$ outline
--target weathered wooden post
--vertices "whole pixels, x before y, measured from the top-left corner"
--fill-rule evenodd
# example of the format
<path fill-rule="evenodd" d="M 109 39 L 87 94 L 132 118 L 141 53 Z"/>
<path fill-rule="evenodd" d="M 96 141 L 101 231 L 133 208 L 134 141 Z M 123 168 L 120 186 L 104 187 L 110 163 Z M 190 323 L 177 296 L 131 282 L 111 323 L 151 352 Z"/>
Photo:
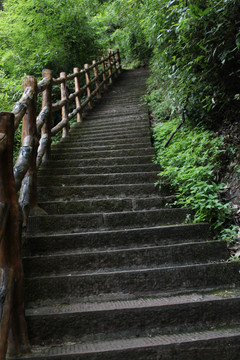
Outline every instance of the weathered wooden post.
<path fill-rule="evenodd" d="M 84 65 L 85 73 L 85 78 L 87 89 L 87 97 L 89 98 L 89 102 L 88 105 L 89 109 L 92 109 L 93 107 L 91 96 L 91 84 L 89 70 L 89 65 L 87 64 Z"/>
<path fill-rule="evenodd" d="M 36 137 L 35 130 L 36 125 L 32 124 L 28 124 L 28 118 L 34 116 L 32 117 L 36 118 L 36 90 L 37 92 L 36 83 L 36 79 L 32 76 L 28 76 L 23 79 L 23 86 L 24 94 L 26 94 L 26 98 L 24 100 L 21 104 L 21 108 L 25 108 L 24 115 L 28 110 L 28 115 L 25 115 L 23 121 L 21 143 L 21 147 L 18 158 L 14 166 L 14 173 L 16 188 L 17 192 L 20 189 L 23 179 L 29 167 L 31 159 L 33 148 L 33 142 L 35 135 Z M 34 119 L 34 124 L 36 121 Z M 34 106 L 34 109 L 31 108 Z M 29 110 L 31 113 L 30 115 Z M 16 124 L 16 118 L 15 121 Z"/>
<path fill-rule="evenodd" d="M 111 56 L 111 52 L 110 50 L 108 54 L 108 58 L 109 74 L 109 84 L 112 84 L 113 83 L 112 74 L 112 63 L 111 59 L 112 55 Z"/>
<path fill-rule="evenodd" d="M 68 136 L 69 135 L 69 131 L 68 112 L 68 107 L 67 84 L 67 75 L 65 72 L 61 72 L 60 75 L 60 77 L 64 79 L 61 83 L 61 87 L 60 85 L 61 91 L 61 100 L 65 101 L 65 103 L 62 108 L 62 121 L 66 121 L 66 125 L 63 127 L 62 132 L 62 137 L 64 138 Z"/>
<path fill-rule="evenodd" d="M 25 115 L 23 119 L 22 132 L 22 140 L 21 153 L 28 152 L 27 163 L 28 169 L 26 174 L 22 182 L 19 198 L 19 203 L 22 209 L 23 213 L 23 228 L 25 229 L 27 225 L 27 221 L 30 210 L 37 209 L 37 169 L 36 164 L 38 144 L 36 122 L 36 112 L 37 90 L 37 81 L 35 77 L 31 76 L 26 76 L 23 81 L 23 89 L 31 86 L 34 90 L 34 95 L 28 107 Z M 17 163 L 21 166 L 19 163 L 21 159 L 21 154 L 17 161 Z"/>
<path fill-rule="evenodd" d="M 116 65 L 115 52 L 112 52 L 112 58 L 114 70 L 114 77 L 117 78 L 118 76 L 117 68 Z"/>
<path fill-rule="evenodd" d="M 122 69 L 121 68 L 121 61 L 119 49 L 115 50 L 117 51 L 117 60 L 118 74 L 120 74 Z"/>
<path fill-rule="evenodd" d="M 43 92 L 42 97 L 42 111 L 46 111 L 46 115 L 44 123 L 41 130 L 41 137 L 38 152 L 43 161 L 48 159 L 50 158 L 51 144 L 51 128 L 52 100 L 52 74 L 51 70 L 45 69 L 42 72 L 42 76 L 43 78 L 47 78 L 49 79 L 49 83 L 46 88 Z M 37 164 L 38 168 L 39 164 Z M 43 152 L 44 154 L 41 153 Z"/>
<path fill-rule="evenodd" d="M 4 167 L 9 165 L 8 164 L 9 131 L 8 122 L 14 121 L 14 119 L 10 113 L 0 112 L 0 250 L 6 246 L 4 243 L 6 240 L 6 228 L 8 224 L 8 218 L 10 207 L 8 189 L 8 173 L 9 169 Z M 7 351 L 7 347 L 10 325 L 10 319 L 12 304 L 12 289 L 13 283 L 11 277 L 9 277 L 9 268 L 3 266 L 0 270 L 0 359 L 4 359 Z M 7 255 L 1 252 L 0 257 L 1 257 L 0 266 L 6 265 Z"/>
<path fill-rule="evenodd" d="M 21 258 L 21 236 L 22 224 L 17 197 L 13 172 L 13 154 L 14 132 L 14 115 L 10 113 L 0 112 L 0 119 L 0 184 L 1 225 L 0 236 L 0 265 L 2 269 L 1 274 L 4 272 L 7 278 L 1 282 L 7 286 L 6 293 L 8 300 L 2 313 L 6 321 L 8 317 L 9 305 L 12 311 L 11 320 L 10 334 L 8 346 L 8 350 L 10 354 L 17 354 L 30 351 L 24 312 L 23 279 L 23 270 Z M 1 339 L 3 342 L 3 352 L 6 345 L 1 332 Z M 7 334 L 6 322 L 2 330 Z M 8 302 L 11 301 L 11 291 L 13 291 L 12 301 L 12 305 Z M 14 283 L 14 287 L 10 284 Z"/>
<path fill-rule="evenodd" d="M 75 87 L 75 92 L 77 92 L 78 93 L 75 98 L 76 109 L 81 109 L 81 101 L 80 84 L 80 80 L 79 76 L 80 72 L 79 73 L 79 68 L 75 67 L 73 71 L 74 71 L 74 74 L 77 74 L 75 78 L 74 77 Z M 83 121 L 82 116 L 82 110 L 80 110 L 77 114 L 77 122 L 81 122 Z"/>
<path fill-rule="evenodd" d="M 103 76 L 104 86 L 104 90 L 107 90 L 108 89 L 107 80 L 106 74 L 105 63 L 105 58 L 103 57 L 101 57 L 102 65 L 102 71 L 103 75 L 101 76 Z"/>
<path fill-rule="evenodd" d="M 52 102 L 51 96 L 52 90 L 52 75 L 51 70 L 46 69 L 42 71 L 43 80 L 45 83 L 45 89 L 42 94 L 42 109 L 37 119 L 37 131 L 39 136 L 39 130 L 41 127 L 41 136 L 37 153 L 37 158 L 36 162 L 37 170 L 43 161 L 50 158 L 51 144 L 51 124 Z"/>
<path fill-rule="evenodd" d="M 14 285 L 14 273 L 13 269 L 10 269 L 6 267 L 4 268 L 0 268 L 0 359 L 5 359 L 6 354 L 7 352 L 9 332 L 10 328 L 10 324 L 12 305 L 12 300 Z"/>
<path fill-rule="evenodd" d="M 96 96 L 99 100 L 102 96 L 101 95 L 101 93 L 99 89 L 100 82 L 99 81 L 98 69 L 98 65 L 95 59 L 94 61 L 93 59 L 92 64 L 94 65 L 93 69 L 94 73 L 94 77 L 96 78 L 95 83 L 95 88 L 98 89 L 96 95 Z"/>

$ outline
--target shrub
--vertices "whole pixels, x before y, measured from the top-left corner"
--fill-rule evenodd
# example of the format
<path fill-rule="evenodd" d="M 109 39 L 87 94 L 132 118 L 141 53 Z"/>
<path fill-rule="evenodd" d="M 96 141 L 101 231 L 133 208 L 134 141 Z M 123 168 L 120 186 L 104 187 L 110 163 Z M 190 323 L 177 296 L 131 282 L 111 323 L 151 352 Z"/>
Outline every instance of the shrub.
<path fill-rule="evenodd" d="M 177 126 L 179 122 L 179 118 L 175 118 L 169 121 L 157 124 L 154 129 L 154 135 L 155 145 L 157 152 L 157 160 L 161 165 L 162 170 L 159 176 L 160 178 L 159 183 L 163 180 L 168 183 L 175 189 L 176 195 L 176 204 L 193 209 L 195 212 L 194 222 L 209 221 L 214 228 L 220 228 L 230 216 L 230 212 L 228 204 L 223 204 L 220 200 L 219 196 L 225 185 L 216 183 L 216 172 L 220 167 L 220 158 L 225 151 L 223 147 L 223 143 L 222 138 L 214 137 L 213 132 L 205 129 L 201 126 L 198 126 L 193 129 L 189 123 L 185 123 L 177 133 L 165 149 L 164 145 L 172 132 Z"/>

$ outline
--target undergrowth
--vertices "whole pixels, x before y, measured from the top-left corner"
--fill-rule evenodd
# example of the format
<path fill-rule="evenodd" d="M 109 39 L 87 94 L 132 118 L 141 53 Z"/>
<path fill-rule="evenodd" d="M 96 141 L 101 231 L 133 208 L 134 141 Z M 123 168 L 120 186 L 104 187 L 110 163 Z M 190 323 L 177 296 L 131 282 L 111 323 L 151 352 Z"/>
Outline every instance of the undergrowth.
<path fill-rule="evenodd" d="M 195 210 L 194 222 L 208 221 L 213 229 L 220 229 L 230 217 L 230 208 L 228 203 L 222 203 L 220 199 L 220 195 L 226 184 L 218 184 L 216 180 L 216 174 L 221 166 L 221 158 L 225 151 L 222 137 L 215 137 L 213 132 L 199 125 L 194 127 L 188 122 L 185 122 L 183 126 L 178 130 L 166 148 L 164 146 L 170 135 L 177 127 L 180 121 L 179 117 L 163 122 L 157 123 L 154 128 L 154 135 L 155 147 L 157 152 L 156 161 L 160 163 L 162 170 L 159 176 L 159 184 L 163 181 L 175 189 L 176 197 L 175 204 Z"/>

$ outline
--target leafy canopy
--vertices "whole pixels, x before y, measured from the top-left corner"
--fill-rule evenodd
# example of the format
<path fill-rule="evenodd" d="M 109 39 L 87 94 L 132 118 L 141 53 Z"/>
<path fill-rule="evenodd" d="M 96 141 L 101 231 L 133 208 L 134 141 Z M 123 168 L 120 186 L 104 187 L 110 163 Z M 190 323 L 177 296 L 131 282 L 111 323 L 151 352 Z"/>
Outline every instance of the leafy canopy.
<path fill-rule="evenodd" d="M 0 52 L 1 56 L 0 61 L 0 66 L 6 73 L 21 76 L 25 73 L 33 73 L 37 75 L 41 74 L 42 68 L 48 68 L 53 69 L 56 75 L 60 71 L 71 71 L 73 64 L 82 64 L 98 52 L 99 47 L 95 39 L 93 30 L 89 24 L 82 8 L 81 3 L 71 0 L 6 0 L 4 3 L 4 10 L 0 14 L 1 18 L 0 27 L 0 41 L 1 45 Z"/>

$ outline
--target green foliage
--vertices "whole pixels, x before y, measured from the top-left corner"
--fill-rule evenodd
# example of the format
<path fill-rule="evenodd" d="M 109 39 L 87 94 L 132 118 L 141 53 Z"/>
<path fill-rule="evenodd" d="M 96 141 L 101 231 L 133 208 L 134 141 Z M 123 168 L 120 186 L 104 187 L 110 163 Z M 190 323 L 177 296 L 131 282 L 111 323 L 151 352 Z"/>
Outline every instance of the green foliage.
<path fill-rule="evenodd" d="M 238 238 L 239 227 L 236 225 L 232 225 L 232 226 L 221 231 L 220 236 L 222 240 L 226 241 L 229 245 L 236 242 Z"/>
<path fill-rule="evenodd" d="M 217 184 L 215 181 L 215 173 L 220 165 L 220 157 L 224 152 L 222 139 L 214 137 L 212 132 L 200 126 L 193 129 L 189 123 L 185 124 L 175 135 L 169 145 L 165 149 L 164 145 L 171 134 L 176 128 L 179 122 L 179 117 L 169 121 L 157 124 L 154 129 L 155 146 L 157 150 L 157 160 L 161 165 L 163 171 L 159 174 L 161 183 L 162 180 L 169 183 L 175 190 L 176 194 L 176 204 L 193 209 L 195 212 L 194 222 L 209 221 L 214 228 L 220 228 L 229 216 L 230 212 L 228 204 L 223 204 L 220 200 L 219 195 L 224 188 L 224 184 Z"/>
<path fill-rule="evenodd" d="M 151 62 L 153 75 L 150 90 L 156 92 L 153 96 L 159 95 L 159 88 L 163 85 L 169 100 L 168 104 L 160 103 L 159 114 L 169 112 L 173 115 L 172 106 L 176 109 L 186 108 L 186 113 L 191 121 L 203 123 L 213 126 L 226 117 L 233 117 L 240 108 L 239 92 L 240 86 L 240 21 L 239 16 L 240 4 L 238 0 L 219 0 L 215 2 L 208 0 L 187 1 L 183 0 L 113 0 L 109 1 L 95 0 L 5 0 L 4 9 L 0 14 L 0 67 L 7 76 L 22 77 L 24 73 L 40 75 L 42 69 L 47 67 L 53 69 L 56 75 L 62 70 L 70 71 L 74 65 L 84 63 L 101 48 L 119 47 L 124 64 L 139 66 Z"/>
<path fill-rule="evenodd" d="M 1 66 L 7 74 L 15 74 L 21 76 L 25 73 L 30 74 L 41 75 L 42 68 L 49 68 L 54 70 L 55 75 L 62 71 L 71 72 L 73 64 L 82 64 L 93 55 L 96 55 L 97 46 L 94 37 L 93 29 L 89 26 L 86 18 L 79 3 L 72 0 L 34 0 L 19 0 L 6 0 L 4 4 L 4 10 L 1 14 L 1 23 L 0 27 L 1 41 Z"/>
<path fill-rule="evenodd" d="M 14 103 L 19 99 L 21 91 L 21 82 L 17 83 L 10 77 L 5 75 L 4 70 L 3 72 L 0 68 L 0 109 L 4 109 L 4 111 L 11 111 L 13 103 Z"/>
<path fill-rule="evenodd" d="M 177 109 L 185 108 L 189 118 L 198 123 L 208 123 L 210 127 L 217 123 L 224 117 L 233 117 L 240 108 L 239 92 L 240 86 L 240 21 L 238 16 L 240 5 L 239 0 L 219 0 L 215 2 L 208 0 L 187 1 L 181 0 L 115 0 L 109 1 L 91 0 L 25 0 L 6 0 L 0 16 L 0 67 L 6 75 L 19 77 L 26 73 L 40 75 L 42 69 L 47 67 L 53 69 L 56 75 L 62 70 L 71 71 L 73 65 L 86 63 L 100 48 L 119 48 L 124 63 L 136 66 L 151 63 L 152 67 L 152 74 L 150 91 L 155 91 L 154 97 L 159 96 L 159 88 L 163 85 L 169 100 L 167 105 L 160 100 L 159 113 L 174 113 L 173 106 Z"/>
<path fill-rule="evenodd" d="M 235 262 L 240 263 L 240 258 L 236 256 L 231 256 L 229 260 L 233 262 Z"/>
<path fill-rule="evenodd" d="M 188 117 L 197 123 L 204 123 L 211 127 L 215 126 L 221 120 L 226 118 L 233 118 L 240 109 L 239 91 L 240 87 L 240 20 L 238 15 L 240 11 L 240 4 L 238 0 L 220 0 L 216 1 L 204 0 L 148 0 L 135 1 L 131 0 L 115 0 L 103 2 L 94 18 L 95 24 L 100 24 L 101 29 L 99 35 L 107 46 L 119 47 L 125 63 L 146 64 L 151 60 L 152 76 L 152 81 L 156 84 L 154 90 L 158 90 L 163 84 L 167 92 L 174 98 L 178 108 L 185 107 Z"/>
<path fill-rule="evenodd" d="M 154 111 L 154 117 L 159 120 L 164 121 L 169 119 L 174 116 L 178 115 L 180 110 L 178 100 L 173 92 L 168 87 L 167 83 L 162 83 L 160 88 L 159 86 L 158 77 L 151 77 L 148 81 L 149 89 L 149 94 L 145 95 L 144 99 L 148 104 L 149 108 Z"/>
<path fill-rule="evenodd" d="M 97 29 L 98 26 L 98 34 L 106 47 L 119 48 L 122 60 L 125 66 L 134 66 L 143 65 L 148 63 L 152 53 L 152 47 L 149 45 L 142 23 L 143 12 L 145 8 L 144 2 L 131 0 L 117 0 L 113 1 L 109 1 L 103 2 L 100 10 L 92 20 L 92 25 L 93 23 Z"/>
<path fill-rule="evenodd" d="M 234 116 L 235 111 L 239 111 L 239 101 L 236 96 L 239 92 L 240 82 L 240 55 L 239 51 L 240 41 L 240 21 L 238 15 L 240 8 L 240 3 L 236 0 L 222 0 L 215 2 L 208 0 L 189 1 L 186 6 L 186 1 L 167 1 L 161 1 L 161 12 L 159 10 L 157 1 L 151 1 L 149 16 L 145 18 L 145 23 L 149 27 L 153 23 L 148 39 L 155 50 L 153 63 L 154 67 L 153 78 L 157 76 L 163 81 L 167 81 L 170 89 L 178 99 L 180 106 L 186 103 L 186 111 L 191 121 L 208 123 L 211 127 L 225 117 Z M 147 26 L 145 27 L 147 35 Z"/>
<path fill-rule="evenodd" d="M 190 207 L 196 211 L 195 221 L 210 221 L 213 227 L 220 228 L 230 216 L 229 204 L 222 204 L 219 196 L 225 184 L 216 184 L 215 174 L 220 166 L 220 155 L 224 153 L 223 146 L 220 139 L 213 138 L 213 133 L 207 131 L 206 127 L 210 129 L 219 126 L 222 120 L 233 120 L 240 111 L 239 91 L 240 85 L 240 55 L 239 51 L 240 35 L 240 21 L 238 15 L 240 8 L 240 3 L 236 0 L 221 0 L 214 2 L 208 0 L 188 1 L 151 0 L 146 2 L 145 15 L 141 24 L 149 45 L 153 50 L 153 57 L 151 63 L 151 69 L 152 73 L 149 80 L 149 94 L 146 99 L 150 106 L 157 121 L 163 122 L 156 126 L 155 133 L 156 144 L 158 151 L 158 160 L 163 168 L 163 172 L 159 177 L 167 179 L 177 192 L 177 204 Z M 187 124 L 179 131 L 166 149 L 162 147 L 180 120 L 176 119 L 183 110 L 188 120 Z"/>
<path fill-rule="evenodd" d="M 94 29 L 90 24 L 84 10 L 84 2 L 71 0 L 6 0 L 4 3 L 4 11 L 0 11 L 0 87 L 1 91 L 0 102 L 1 109 L 9 109 L 9 104 L 13 104 L 16 100 L 16 96 L 21 85 L 21 80 L 24 75 L 34 75 L 41 78 L 42 69 L 47 68 L 52 70 L 55 77 L 59 76 L 59 71 L 64 71 L 68 73 L 72 72 L 74 66 L 83 66 L 83 64 L 102 54 L 100 45 L 95 36 Z"/>

